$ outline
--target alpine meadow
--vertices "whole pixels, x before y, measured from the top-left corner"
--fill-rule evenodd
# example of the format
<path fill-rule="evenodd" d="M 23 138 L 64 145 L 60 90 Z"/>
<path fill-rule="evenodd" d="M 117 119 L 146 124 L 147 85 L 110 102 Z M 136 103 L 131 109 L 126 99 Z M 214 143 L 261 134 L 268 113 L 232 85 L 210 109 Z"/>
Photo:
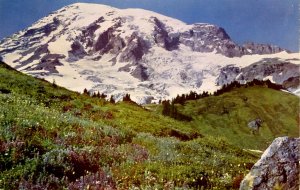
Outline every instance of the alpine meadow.
<path fill-rule="evenodd" d="M 0 188 L 5 190 L 22 189 L 72 190 L 155 189 L 175 190 L 184 189 L 297 189 L 299 185 L 299 125 L 300 63 L 299 52 L 293 52 L 275 45 L 250 42 L 238 45 L 223 28 L 213 24 L 203 23 L 187 24 L 179 20 L 150 11 L 136 8 L 121 9 L 101 4 L 76 3 L 64 7 L 35 22 L 29 27 L 1 40 L 0 45 Z"/>

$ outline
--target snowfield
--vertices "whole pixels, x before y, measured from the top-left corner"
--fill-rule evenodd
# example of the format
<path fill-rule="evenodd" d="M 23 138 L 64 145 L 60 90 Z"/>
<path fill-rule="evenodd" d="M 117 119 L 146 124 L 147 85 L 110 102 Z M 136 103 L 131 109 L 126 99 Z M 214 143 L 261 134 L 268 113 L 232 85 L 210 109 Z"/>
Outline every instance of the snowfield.
<path fill-rule="evenodd" d="M 83 92 L 84 88 L 92 92 L 98 91 L 109 95 L 114 95 L 115 99 L 120 99 L 125 93 L 129 93 L 134 101 L 143 104 L 151 101 L 156 102 L 162 99 L 170 99 L 178 94 L 187 93 L 192 90 L 199 92 L 204 91 L 213 92 L 220 88 L 217 84 L 221 69 L 229 65 L 242 69 L 256 63 L 271 59 L 300 66 L 300 58 L 299 53 L 288 53 L 284 51 L 272 54 L 265 54 L 245 55 L 237 57 L 228 57 L 219 53 L 215 50 L 210 52 L 193 51 L 191 47 L 180 42 L 175 49 L 169 50 L 161 44 L 168 42 L 162 40 L 168 34 L 168 39 L 174 39 L 181 34 L 191 31 L 196 25 L 188 25 L 181 21 L 153 12 L 140 9 L 117 9 L 109 6 L 94 4 L 77 3 L 65 7 L 36 22 L 29 28 L 1 41 L 0 46 L 0 55 L 5 62 L 20 71 L 53 82 L 74 91 Z M 140 49 L 128 51 L 141 41 L 145 41 L 145 50 L 141 58 L 132 59 L 134 53 Z M 96 46 L 109 40 L 113 47 L 107 52 L 95 51 Z M 142 74 L 147 75 L 147 79 L 143 80 L 132 73 L 139 73 L 141 69 Z M 210 29 L 216 26 L 202 23 L 201 27 Z M 273 80 L 274 72 L 262 78 Z M 81 43 L 81 47 L 75 47 L 74 41 Z M 130 41 L 135 33 L 140 37 Z M 211 49 L 215 46 L 209 44 L 206 48 Z M 127 60 L 120 60 L 124 53 Z M 238 73 L 236 79 L 240 77 L 245 73 Z M 295 88 L 295 92 L 299 93 L 299 88 Z M 195 37 L 189 39 L 191 44 Z M 282 71 L 279 76 L 285 77 Z M 42 68 L 37 66 L 45 64 Z M 165 23 L 162 27 L 160 23 Z M 249 48 L 248 52 L 253 51 Z M 72 54 L 73 49 L 76 53 Z"/>

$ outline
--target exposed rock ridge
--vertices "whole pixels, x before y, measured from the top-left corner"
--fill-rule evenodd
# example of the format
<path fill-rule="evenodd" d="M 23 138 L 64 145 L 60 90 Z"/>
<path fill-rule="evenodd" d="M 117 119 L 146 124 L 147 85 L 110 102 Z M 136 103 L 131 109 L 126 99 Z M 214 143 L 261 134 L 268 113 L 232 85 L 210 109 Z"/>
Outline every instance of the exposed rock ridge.
<path fill-rule="evenodd" d="M 193 51 L 202 52 L 211 52 L 215 51 L 228 57 L 239 57 L 243 55 L 262 54 L 272 54 L 284 51 L 290 52 L 284 49 L 277 46 L 266 44 L 258 44 L 251 42 L 245 44 L 240 46 L 233 41 L 223 28 L 215 25 L 200 23 L 202 24 L 193 24 L 191 29 L 180 34 L 180 42 L 190 47 Z"/>
<path fill-rule="evenodd" d="M 245 54 L 272 54 L 277 53 L 283 51 L 285 51 L 290 52 L 287 50 L 274 45 L 266 44 L 262 44 L 251 42 L 249 42 L 242 45 L 242 46 L 246 51 L 247 53 Z"/>
<path fill-rule="evenodd" d="M 243 68 L 238 67 L 233 65 L 228 65 L 222 68 L 221 69 L 219 77 L 217 79 L 216 83 L 220 86 L 231 83 L 231 82 L 236 81 L 240 82 L 242 84 L 255 79 L 262 80 L 270 79 L 272 82 L 283 85 L 287 88 L 297 88 L 300 83 L 292 82 L 291 81 L 299 77 L 299 73 L 300 65 L 296 65 L 286 61 L 282 61 L 276 57 L 271 59 L 263 59 L 250 65 Z"/>

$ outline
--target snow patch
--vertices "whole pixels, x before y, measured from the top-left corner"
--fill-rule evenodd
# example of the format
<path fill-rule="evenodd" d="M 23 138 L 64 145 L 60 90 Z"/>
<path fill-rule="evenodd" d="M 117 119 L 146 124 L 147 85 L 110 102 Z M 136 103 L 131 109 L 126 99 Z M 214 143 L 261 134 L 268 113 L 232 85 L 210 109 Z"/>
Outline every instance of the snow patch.
<path fill-rule="evenodd" d="M 71 49 L 71 44 L 73 44 L 69 41 L 68 41 L 66 36 L 61 36 L 61 37 L 56 40 L 56 41 L 48 43 L 48 48 L 51 53 L 55 54 L 59 54 L 68 55 L 68 51 L 72 50 Z"/>
<path fill-rule="evenodd" d="M 275 83 L 274 79 L 273 81 L 273 76 L 268 76 L 262 79 L 265 80 L 263 81 L 269 80 L 273 83 Z"/>

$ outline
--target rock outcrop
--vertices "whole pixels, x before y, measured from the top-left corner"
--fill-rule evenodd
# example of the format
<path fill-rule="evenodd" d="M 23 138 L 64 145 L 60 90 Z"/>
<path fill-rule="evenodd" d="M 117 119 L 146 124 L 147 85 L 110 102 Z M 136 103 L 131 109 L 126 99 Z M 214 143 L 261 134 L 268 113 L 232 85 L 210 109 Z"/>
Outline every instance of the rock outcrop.
<path fill-rule="evenodd" d="M 252 168 L 249 174 L 245 177 L 240 186 L 240 190 L 272 190 L 276 187 L 283 189 L 295 190 L 299 188 L 299 152 L 298 147 L 300 142 L 299 138 L 280 137 L 275 139 L 265 152 L 263 154 L 260 159 Z"/>

